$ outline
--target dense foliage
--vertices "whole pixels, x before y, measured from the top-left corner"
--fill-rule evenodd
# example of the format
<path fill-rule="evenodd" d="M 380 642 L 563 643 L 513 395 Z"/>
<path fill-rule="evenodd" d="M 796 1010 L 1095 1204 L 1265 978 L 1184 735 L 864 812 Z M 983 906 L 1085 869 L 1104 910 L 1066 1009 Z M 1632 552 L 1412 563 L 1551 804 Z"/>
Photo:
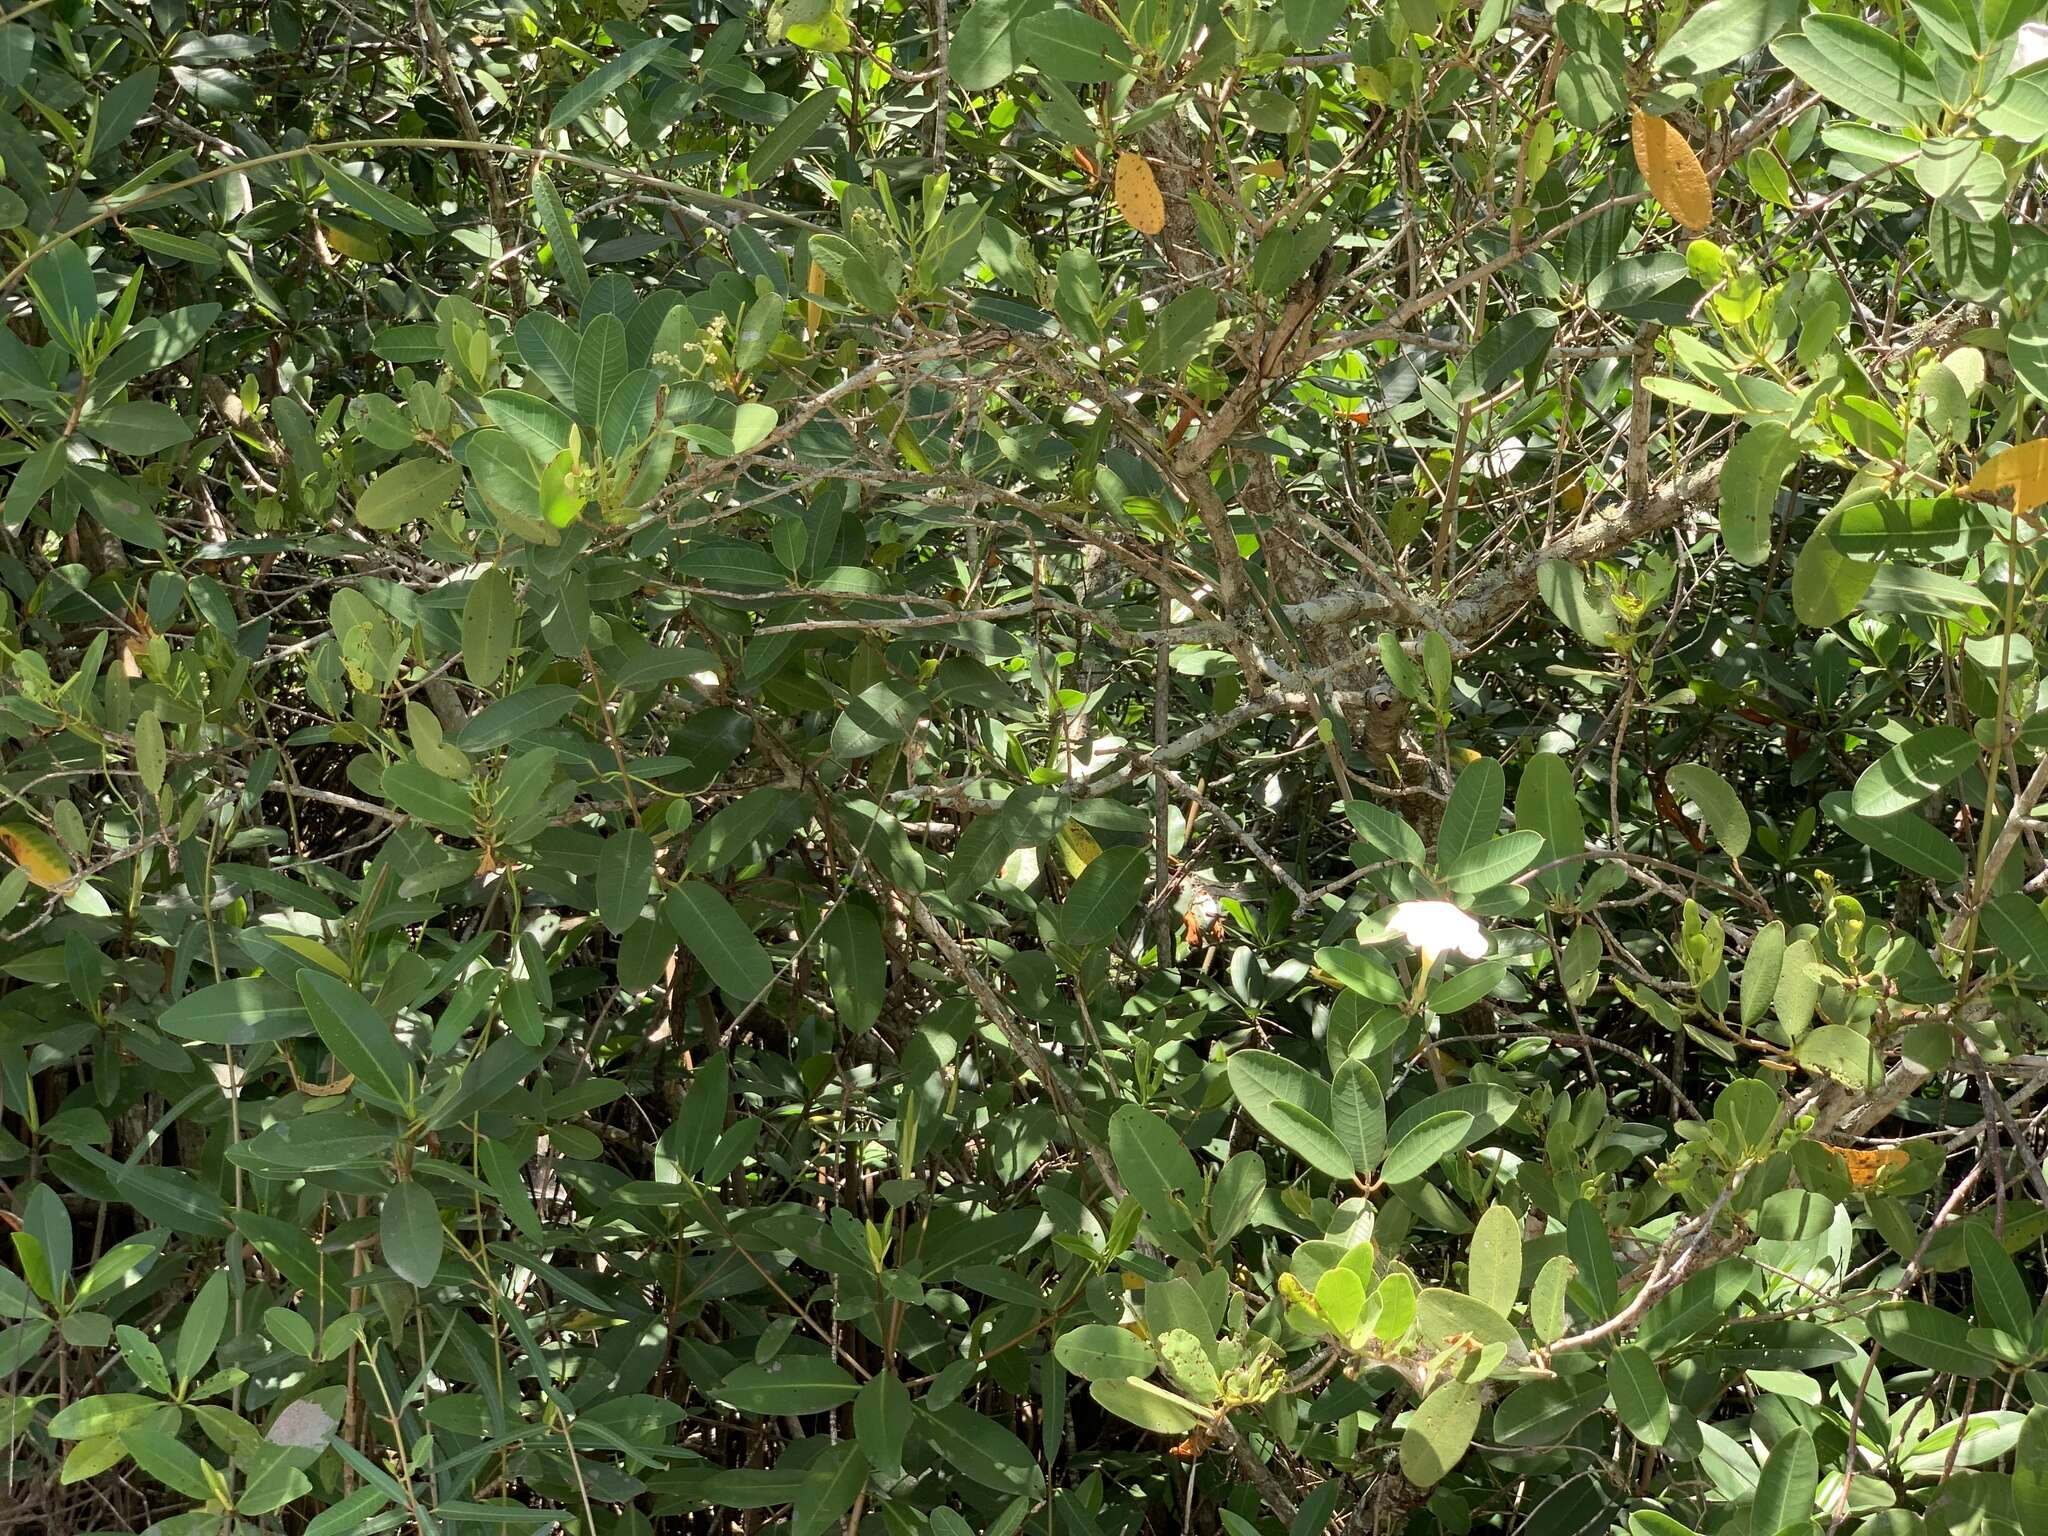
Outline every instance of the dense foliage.
<path fill-rule="evenodd" d="M 268 0 L 30 0 L 1 16 L 0 643 L 0 1533 L 884 1533 L 2008 1536 L 2048 1530 L 2047 914 L 2041 506 L 2048 505 L 2048 29 L 2036 2 L 1341 0 Z"/>

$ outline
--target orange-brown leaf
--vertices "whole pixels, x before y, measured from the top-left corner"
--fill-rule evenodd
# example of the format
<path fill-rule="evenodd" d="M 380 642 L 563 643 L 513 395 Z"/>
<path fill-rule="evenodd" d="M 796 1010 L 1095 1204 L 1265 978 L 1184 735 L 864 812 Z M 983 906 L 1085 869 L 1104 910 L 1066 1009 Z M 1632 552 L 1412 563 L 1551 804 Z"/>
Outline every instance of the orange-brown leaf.
<path fill-rule="evenodd" d="M 1113 193 L 1115 205 L 1126 222 L 1143 234 L 1153 236 L 1160 234 L 1165 226 L 1165 208 L 1162 194 L 1155 175 L 1148 161 L 1136 151 L 1126 150 L 1119 154 L 1115 167 Z"/>
<path fill-rule="evenodd" d="M 1905 1168 L 1911 1160 L 1907 1151 L 1899 1146 L 1868 1149 L 1830 1148 L 1844 1163 L 1852 1187 L 1859 1190 L 1870 1188 L 1887 1176 Z"/>
<path fill-rule="evenodd" d="M 1713 198 L 1703 166 L 1679 130 L 1667 121 L 1636 110 L 1632 115 L 1632 141 L 1636 162 L 1657 201 L 1688 231 L 1704 230 L 1712 222 Z"/>

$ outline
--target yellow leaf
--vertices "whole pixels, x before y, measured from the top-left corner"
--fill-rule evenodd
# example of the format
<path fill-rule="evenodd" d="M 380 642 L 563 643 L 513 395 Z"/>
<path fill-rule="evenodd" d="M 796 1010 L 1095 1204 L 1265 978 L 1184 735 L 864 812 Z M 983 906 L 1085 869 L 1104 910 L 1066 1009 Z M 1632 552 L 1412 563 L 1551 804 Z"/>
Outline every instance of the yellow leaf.
<path fill-rule="evenodd" d="M 37 827 L 24 823 L 0 824 L 0 846 L 25 872 L 31 882 L 46 890 L 61 890 L 71 882 L 73 873 L 69 860 L 54 839 Z"/>
<path fill-rule="evenodd" d="M 814 297 L 806 302 L 806 331 L 810 337 L 815 338 L 822 328 L 823 308 L 814 300 L 826 292 L 827 275 L 822 267 L 814 261 L 809 264 L 805 291 Z"/>
<path fill-rule="evenodd" d="M 1150 163 L 1137 151 L 1127 150 L 1119 154 L 1115 167 L 1113 189 L 1114 202 L 1123 219 L 1142 234 L 1153 236 L 1160 234 L 1165 226 L 1165 210 L 1162 194 Z"/>
<path fill-rule="evenodd" d="M 316 940 L 298 935 L 275 931 L 266 933 L 267 938 L 334 975 L 348 980 L 350 972 L 347 962 L 329 948 Z"/>
<path fill-rule="evenodd" d="M 1688 231 L 1704 230 L 1712 222 L 1713 202 L 1705 171 L 1683 135 L 1667 121 L 1636 111 L 1632 113 L 1632 139 L 1635 159 L 1654 196 Z"/>
<path fill-rule="evenodd" d="M 1077 878 L 1101 852 L 1100 845 L 1084 825 L 1070 819 L 1061 829 L 1057 836 L 1056 841 L 1069 876 Z"/>
<path fill-rule="evenodd" d="M 374 226 L 358 220 L 346 219 L 338 215 L 320 222 L 320 229 L 331 250 L 343 257 L 367 264 L 380 264 L 389 261 L 391 254 L 389 240 Z"/>
<path fill-rule="evenodd" d="M 2012 489 L 2014 511 L 2024 514 L 2048 502 L 2048 438 L 2038 438 L 2003 450 L 1982 465 L 1965 489 L 1972 492 L 1991 493 Z"/>

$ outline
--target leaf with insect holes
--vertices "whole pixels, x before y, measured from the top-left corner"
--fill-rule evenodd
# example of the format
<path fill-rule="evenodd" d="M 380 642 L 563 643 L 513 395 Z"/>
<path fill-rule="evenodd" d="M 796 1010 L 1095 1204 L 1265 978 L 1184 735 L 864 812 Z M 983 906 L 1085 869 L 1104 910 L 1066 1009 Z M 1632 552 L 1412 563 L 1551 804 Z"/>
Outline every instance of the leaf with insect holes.
<path fill-rule="evenodd" d="M 1685 138 L 1672 123 L 1636 110 L 1631 119 L 1633 149 L 1636 162 L 1657 201 L 1687 230 L 1700 231 L 1713 221 L 1713 198 L 1704 169 Z"/>

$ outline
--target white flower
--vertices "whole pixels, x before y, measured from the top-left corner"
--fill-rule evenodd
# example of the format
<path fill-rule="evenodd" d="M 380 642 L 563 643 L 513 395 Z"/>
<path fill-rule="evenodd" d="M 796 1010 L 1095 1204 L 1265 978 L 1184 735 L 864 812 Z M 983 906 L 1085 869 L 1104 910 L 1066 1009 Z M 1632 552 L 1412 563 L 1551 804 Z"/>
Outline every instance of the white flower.
<path fill-rule="evenodd" d="M 2048 59 L 2048 23 L 2030 21 L 2021 26 L 2018 32 L 2011 68 L 2015 71 L 2027 68 Z"/>
<path fill-rule="evenodd" d="M 1412 901 L 1398 904 L 1384 918 L 1385 931 L 1403 939 L 1417 951 L 1426 969 L 1438 954 L 1455 952 L 1473 960 L 1481 959 L 1488 953 L 1489 941 L 1476 919 L 1452 903 L 1441 901 Z"/>

